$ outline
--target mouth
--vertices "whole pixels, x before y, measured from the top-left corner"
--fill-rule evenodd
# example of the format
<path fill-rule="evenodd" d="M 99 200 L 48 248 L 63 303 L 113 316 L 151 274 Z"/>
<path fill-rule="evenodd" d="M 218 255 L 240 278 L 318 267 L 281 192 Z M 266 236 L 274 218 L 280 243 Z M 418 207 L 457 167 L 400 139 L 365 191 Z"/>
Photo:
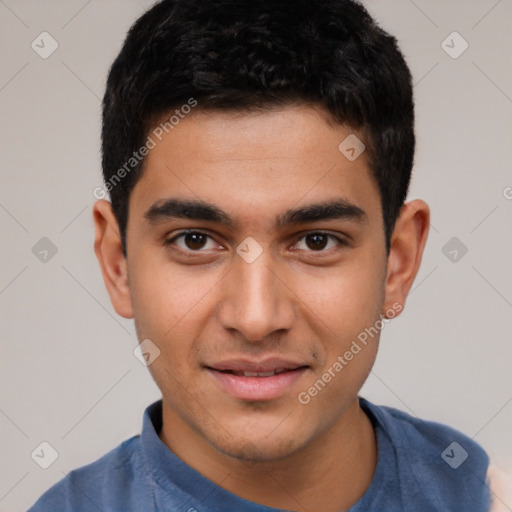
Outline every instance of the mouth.
<path fill-rule="evenodd" d="M 234 361 L 205 367 L 219 389 L 237 399 L 249 401 L 266 401 L 276 399 L 291 393 L 292 389 L 310 368 L 308 365 L 268 361 L 264 363 L 252 363 L 245 361 Z"/>
<path fill-rule="evenodd" d="M 269 377 L 273 377 L 274 375 L 278 375 L 285 372 L 291 371 L 295 371 L 301 368 L 306 368 L 304 367 L 301 367 L 293 369 L 282 368 L 278 368 L 274 370 L 262 372 L 252 371 L 246 371 L 224 370 L 216 370 L 218 371 L 240 377 L 260 377 L 264 378 Z M 215 370 L 214 368 L 210 368 L 211 370 Z"/>

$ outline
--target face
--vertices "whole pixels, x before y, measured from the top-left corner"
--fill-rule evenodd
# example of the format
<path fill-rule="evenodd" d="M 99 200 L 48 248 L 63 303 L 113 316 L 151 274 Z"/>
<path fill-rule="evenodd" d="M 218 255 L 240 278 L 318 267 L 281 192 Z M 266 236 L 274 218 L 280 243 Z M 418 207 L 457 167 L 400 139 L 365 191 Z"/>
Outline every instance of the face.
<path fill-rule="evenodd" d="M 352 161 L 337 148 L 351 133 L 363 139 L 361 134 L 347 127 L 330 125 L 320 111 L 306 106 L 267 111 L 262 114 L 197 112 L 185 117 L 149 151 L 142 176 L 131 193 L 127 231 L 126 292 L 109 290 L 116 310 L 125 317 L 134 317 L 139 340 L 149 339 L 161 352 L 148 368 L 163 395 L 164 417 L 180 429 L 231 457 L 276 461 L 309 446 L 340 424 L 357 402 L 356 397 L 375 360 L 380 332 L 364 338 L 364 333 L 375 332 L 392 301 L 389 260 L 386 256 L 381 204 L 378 189 L 370 173 L 366 152 Z M 403 271 L 394 288 L 402 291 L 413 282 L 418 258 Z M 395 272 L 408 258 L 391 259 Z M 412 241 L 419 239 L 411 229 L 408 237 Z M 413 254 L 413 244 L 400 243 Z"/>
<path fill-rule="evenodd" d="M 376 323 L 383 311 L 386 258 L 380 199 L 364 153 L 353 162 L 346 158 L 337 147 L 353 130 L 329 125 L 319 111 L 306 108 L 291 108 L 255 115 L 243 114 L 196 113 L 181 121 L 148 155 L 144 174 L 131 193 L 127 234 L 128 280 L 138 339 L 149 339 L 160 349 L 160 355 L 149 367 L 167 405 L 177 417 L 222 452 L 241 457 L 249 446 L 257 446 L 261 457 L 279 458 L 306 445 L 334 425 L 353 402 L 372 366 L 377 350 L 377 336 L 338 371 L 332 367 L 363 331 Z M 175 217 L 170 201 L 203 201 L 221 211 L 230 224 L 220 219 Z M 286 212 L 341 200 L 339 215 L 293 220 Z M 310 389 L 331 367 L 331 380 L 310 393 Z"/>

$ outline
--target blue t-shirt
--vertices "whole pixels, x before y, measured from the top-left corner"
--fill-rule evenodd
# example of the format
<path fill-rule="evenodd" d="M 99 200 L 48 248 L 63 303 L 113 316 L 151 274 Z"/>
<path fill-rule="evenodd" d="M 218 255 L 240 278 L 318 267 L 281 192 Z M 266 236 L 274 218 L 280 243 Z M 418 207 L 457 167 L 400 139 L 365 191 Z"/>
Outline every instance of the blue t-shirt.
<path fill-rule="evenodd" d="M 360 397 L 360 405 L 372 422 L 377 438 L 377 465 L 370 485 L 358 502 L 347 512 L 399 512 L 403 511 L 426 512 L 487 512 L 490 505 L 490 494 L 486 479 L 489 458 L 482 448 L 467 436 L 443 424 L 418 419 L 393 408 L 374 405 Z M 245 500 L 215 484 L 177 457 L 158 437 L 162 424 L 162 400 L 149 405 L 144 413 L 142 433 L 125 441 L 96 461 L 73 471 L 44 493 L 28 512 L 88 512 L 96 510 L 104 512 L 150 512 L 154 511 L 207 512 L 276 512 L 280 510 Z"/>

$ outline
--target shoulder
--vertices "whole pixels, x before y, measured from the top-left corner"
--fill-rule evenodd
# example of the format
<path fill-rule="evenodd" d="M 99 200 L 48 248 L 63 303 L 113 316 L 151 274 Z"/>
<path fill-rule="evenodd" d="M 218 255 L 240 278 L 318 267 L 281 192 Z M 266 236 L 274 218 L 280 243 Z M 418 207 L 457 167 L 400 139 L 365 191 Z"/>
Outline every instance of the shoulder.
<path fill-rule="evenodd" d="M 435 460 L 441 467 L 448 467 L 454 469 L 471 466 L 481 465 L 487 468 L 489 461 L 487 454 L 479 444 L 462 432 L 442 423 L 419 418 L 400 410 L 385 406 L 377 406 L 365 400 L 368 408 L 375 415 L 387 434 L 391 439 L 395 448 L 404 449 L 409 452 L 409 457 L 417 458 L 413 456 L 418 450 L 422 450 L 421 459 L 429 461 Z M 434 459 L 428 457 L 433 455 Z"/>
<path fill-rule="evenodd" d="M 93 462 L 71 471 L 63 478 L 46 491 L 27 512 L 54 512 L 58 510 L 78 512 L 103 509 L 111 498 L 119 493 L 130 494 L 130 485 L 134 480 L 142 462 L 140 455 L 140 436 L 136 435 L 126 440 L 100 458 Z"/>
<path fill-rule="evenodd" d="M 409 500 L 422 500 L 441 510 L 487 510 L 490 498 L 489 489 L 486 483 L 486 476 L 489 465 L 489 457 L 483 448 L 467 435 L 447 425 L 438 422 L 421 419 L 399 410 L 385 406 L 376 406 L 363 399 L 360 405 L 374 416 L 391 444 L 396 456 L 398 477 L 402 483 L 402 489 L 405 503 Z"/>
<path fill-rule="evenodd" d="M 454 428 L 439 422 L 423 419 L 391 407 L 373 405 L 374 409 L 387 428 L 388 433 L 400 436 L 394 441 L 405 446 L 409 441 L 420 442 L 424 448 L 430 448 L 440 460 L 444 460 L 450 466 L 450 462 L 452 467 L 458 464 L 462 465 L 466 453 L 475 457 L 478 462 L 488 463 L 488 458 L 485 452 L 478 443 L 462 432 Z M 450 461 L 451 451 L 444 454 L 444 450 L 449 447 L 453 442 L 460 446 L 452 446 L 458 461 Z"/>

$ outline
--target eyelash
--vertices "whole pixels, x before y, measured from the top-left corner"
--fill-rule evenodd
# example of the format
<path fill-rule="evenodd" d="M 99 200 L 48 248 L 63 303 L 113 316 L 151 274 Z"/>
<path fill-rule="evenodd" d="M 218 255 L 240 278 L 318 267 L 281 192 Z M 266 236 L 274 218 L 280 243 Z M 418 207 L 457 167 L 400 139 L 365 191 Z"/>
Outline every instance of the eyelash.
<path fill-rule="evenodd" d="M 348 245 L 345 240 L 337 236 L 327 232 L 321 231 L 311 231 L 304 234 L 297 240 L 296 244 L 300 241 L 308 236 L 314 234 L 327 236 L 330 240 L 334 240 L 342 247 Z M 188 234 L 197 234 L 205 236 L 211 239 L 214 238 L 207 233 L 197 230 L 186 230 L 177 234 L 169 240 L 165 240 L 165 245 L 169 246 L 173 245 L 176 240 L 185 236 Z M 195 253 L 208 252 L 203 250 L 194 250 L 186 249 L 179 248 L 179 250 L 184 251 L 188 253 Z M 308 250 L 308 252 L 319 254 L 327 253 L 329 250 L 322 249 L 317 251 L 312 250 Z"/>

